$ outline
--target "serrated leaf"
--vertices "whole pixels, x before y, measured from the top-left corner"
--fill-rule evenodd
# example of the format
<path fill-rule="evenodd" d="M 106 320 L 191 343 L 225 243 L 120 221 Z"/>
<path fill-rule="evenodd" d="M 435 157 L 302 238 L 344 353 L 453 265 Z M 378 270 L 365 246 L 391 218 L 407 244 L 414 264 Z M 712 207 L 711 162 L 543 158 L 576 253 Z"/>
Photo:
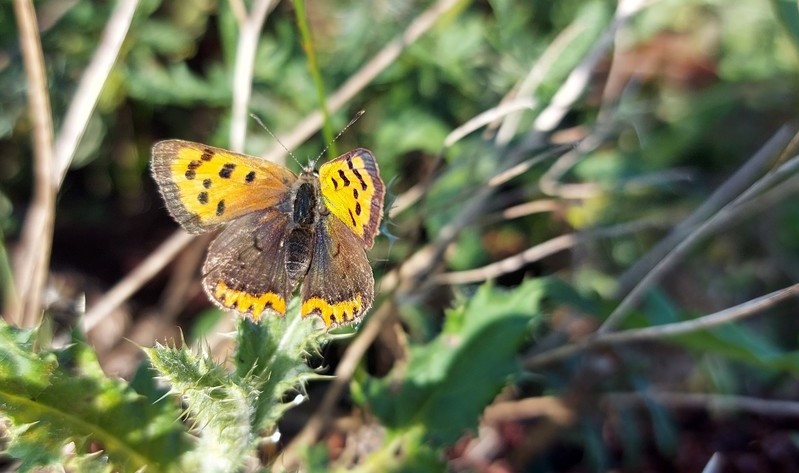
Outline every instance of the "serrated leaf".
<path fill-rule="evenodd" d="M 538 321 L 541 302 L 546 295 L 548 283 L 544 280 L 529 280 L 510 292 L 488 285 L 481 286 L 472 299 L 463 306 L 449 313 L 442 333 L 429 344 L 411 348 L 407 366 L 396 368 L 385 378 L 367 380 L 364 391 L 369 406 L 388 428 L 396 432 L 409 431 L 416 426 L 424 426 L 424 441 L 436 445 L 451 443 L 466 430 L 475 428 L 480 414 L 512 376 L 519 373 L 516 355 L 522 344 L 529 335 L 531 326 Z"/>
<path fill-rule="evenodd" d="M 295 300 L 284 317 L 268 317 L 256 325 L 247 319 L 240 320 L 238 328 L 238 348 L 236 356 L 236 372 L 239 379 L 245 380 L 252 379 L 261 393 L 254 423 L 260 431 L 272 429 L 285 410 L 292 407 L 291 403 L 282 402 L 283 397 L 292 390 L 304 393 L 304 382 L 319 376 L 307 364 L 308 357 L 319 353 L 320 345 L 325 342 L 326 332 L 318 328 L 316 318 L 304 319 L 299 316 L 299 308 Z"/>
<path fill-rule="evenodd" d="M 309 353 L 317 353 L 326 333 L 315 326 L 315 320 L 300 318 L 297 303 L 292 303 L 285 317 L 265 316 L 258 325 L 245 318 L 238 319 L 237 341 L 233 372 L 229 372 L 206 353 L 196 353 L 186 347 L 170 347 L 161 345 L 145 350 L 155 368 L 171 386 L 173 392 L 180 394 L 187 408 L 188 414 L 200 436 L 200 445 L 187 459 L 183 466 L 190 471 L 233 471 L 241 467 L 261 440 L 261 435 L 274 429 L 285 410 L 296 404 L 284 401 L 284 397 L 293 390 L 304 392 L 304 383 L 318 375 L 305 363 Z"/>
<path fill-rule="evenodd" d="M 192 424 L 200 435 L 198 448 L 191 452 L 183 465 L 188 470 L 212 472 L 219 471 L 234 471 L 246 458 L 255 441 L 255 435 L 251 428 L 254 406 L 258 393 L 253 387 L 234 383 L 222 366 L 217 364 L 208 353 L 196 353 L 185 347 L 171 347 L 158 344 L 153 348 L 145 350 L 153 366 L 172 387 L 172 391 L 179 394 L 186 405 Z"/>
<path fill-rule="evenodd" d="M 170 471 L 188 445 L 181 424 L 174 422 L 180 412 L 167 402 L 154 404 L 134 391 L 121 380 L 105 377 L 91 349 L 83 343 L 77 342 L 60 351 L 38 353 L 34 351 L 35 330 L 20 330 L 0 322 L 0 414 L 10 420 L 12 433 L 7 453 L 21 461 L 20 471 L 27 471 L 38 466 L 60 464 L 64 461 L 62 448 L 70 442 L 74 443 L 78 455 L 88 453 L 88 445 L 99 446 L 114 469 L 130 471 L 145 467 L 160 471 Z"/>

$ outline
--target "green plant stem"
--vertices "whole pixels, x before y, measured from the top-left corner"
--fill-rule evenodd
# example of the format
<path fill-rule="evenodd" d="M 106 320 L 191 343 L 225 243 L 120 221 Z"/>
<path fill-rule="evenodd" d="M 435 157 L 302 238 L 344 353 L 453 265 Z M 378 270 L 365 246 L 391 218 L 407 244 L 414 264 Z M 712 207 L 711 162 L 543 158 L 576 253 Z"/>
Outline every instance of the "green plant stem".
<path fill-rule="evenodd" d="M 328 152 L 328 156 L 332 159 L 338 155 L 334 141 L 334 136 L 328 110 L 326 104 L 326 97 L 324 85 L 317 63 L 313 40 L 311 35 L 306 12 L 303 0 L 294 0 L 295 11 L 297 24 L 301 35 L 302 45 L 307 57 L 309 71 L 314 82 L 321 111 L 323 118 L 323 133 L 326 143 L 329 143 Z"/>

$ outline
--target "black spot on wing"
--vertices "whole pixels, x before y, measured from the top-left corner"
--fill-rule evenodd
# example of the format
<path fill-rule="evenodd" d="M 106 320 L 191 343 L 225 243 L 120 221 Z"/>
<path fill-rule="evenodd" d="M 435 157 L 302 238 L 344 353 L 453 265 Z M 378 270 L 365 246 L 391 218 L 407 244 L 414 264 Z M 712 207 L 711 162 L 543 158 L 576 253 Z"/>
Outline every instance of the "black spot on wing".
<path fill-rule="evenodd" d="M 255 171 L 251 171 L 246 175 L 245 180 L 248 183 L 253 182 L 256 176 L 256 172 Z"/>
<path fill-rule="evenodd" d="M 187 166 L 187 170 L 185 173 L 185 177 L 189 180 L 193 180 L 196 176 L 196 171 L 200 166 L 202 164 L 200 161 L 196 160 L 192 160 Z"/>
<path fill-rule="evenodd" d="M 339 189 L 338 188 L 338 182 L 335 178 L 331 178 L 331 180 L 333 184 L 335 190 Z"/>
<path fill-rule="evenodd" d="M 214 153 L 211 149 L 205 148 L 202 153 L 201 158 L 202 160 L 207 162 L 211 160 L 214 155 Z"/>
<path fill-rule="evenodd" d="M 338 172 L 339 176 L 342 180 L 344 184 L 345 188 L 346 187 L 350 185 L 350 181 L 347 177 L 343 170 L 340 170 L 339 168 Z"/>
<path fill-rule="evenodd" d="M 362 211 L 361 206 L 359 202 L 356 202 L 355 213 L 360 216 Z"/>
<path fill-rule="evenodd" d="M 352 224 L 353 226 L 357 226 L 357 224 L 354 216 L 351 210 L 348 209 L 349 216 L 351 217 Z"/>
<path fill-rule="evenodd" d="M 216 214 L 216 216 L 220 216 L 224 214 L 225 210 L 225 205 L 224 200 L 220 200 L 217 205 Z"/>
<path fill-rule="evenodd" d="M 366 190 L 368 187 L 358 169 L 352 169 L 353 174 L 357 177 L 361 184 L 362 190 Z"/>
<path fill-rule="evenodd" d="M 205 189 L 209 189 L 210 188 L 212 184 L 212 180 L 209 178 L 207 178 L 203 180 L 203 186 Z"/>
<path fill-rule="evenodd" d="M 233 171 L 235 169 L 236 165 L 232 163 L 226 163 L 219 172 L 219 176 L 223 178 L 228 179 L 230 178 Z"/>
<path fill-rule="evenodd" d="M 208 202 L 208 193 L 204 191 L 198 194 L 198 201 L 202 204 L 207 204 Z"/>

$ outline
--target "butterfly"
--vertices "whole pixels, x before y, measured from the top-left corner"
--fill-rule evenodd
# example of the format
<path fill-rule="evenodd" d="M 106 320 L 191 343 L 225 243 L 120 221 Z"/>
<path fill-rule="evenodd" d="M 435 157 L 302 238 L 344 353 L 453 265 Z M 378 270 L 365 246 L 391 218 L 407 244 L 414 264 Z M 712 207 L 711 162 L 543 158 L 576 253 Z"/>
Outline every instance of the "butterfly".
<path fill-rule="evenodd" d="M 312 165 L 306 166 L 298 176 L 285 167 L 260 158 L 183 140 L 165 140 L 153 145 L 151 169 L 169 212 L 184 229 L 191 233 L 203 233 L 228 224 L 211 244 L 202 270 L 204 291 L 219 307 L 252 317 L 257 322 L 268 310 L 282 316 L 295 289 L 300 286 L 301 316 L 318 315 L 327 327 L 358 322 L 372 305 L 374 297 L 374 278 L 365 251 L 373 246 L 382 216 L 385 190 L 372 152 L 362 148 L 352 150 L 320 166 L 317 173 Z"/>

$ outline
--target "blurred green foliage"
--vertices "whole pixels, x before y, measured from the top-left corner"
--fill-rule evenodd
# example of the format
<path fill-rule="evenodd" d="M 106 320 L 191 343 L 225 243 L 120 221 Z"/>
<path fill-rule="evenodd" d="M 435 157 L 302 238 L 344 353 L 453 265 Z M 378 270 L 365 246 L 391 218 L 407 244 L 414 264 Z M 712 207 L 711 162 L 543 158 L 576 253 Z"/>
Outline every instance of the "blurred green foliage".
<path fill-rule="evenodd" d="M 593 69 L 588 88 L 553 132 L 539 137 L 531 128 L 538 115 L 612 24 L 616 1 L 485 0 L 460 2 L 330 120 L 333 130 L 342 128 L 359 109 L 368 112 L 340 138 L 339 149 L 366 146 L 376 154 L 392 198 L 421 183 L 426 193 L 418 203 L 384 223 L 398 239 L 379 239 L 371 255 L 378 280 L 441 234 L 516 152 L 522 160 L 538 159 L 531 168 L 494 189 L 479 218 L 470 222 L 436 264 L 439 271 L 468 270 L 515 255 L 533 246 L 568 233 L 654 217 L 675 226 L 751 156 L 779 126 L 796 116 L 799 63 L 799 12 L 794 1 L 664 0 L 652 3 L 613 36 L 615 49 Z M 363 370 L 351 393 L 390 432 L 378 453 L 390 457 L 396 440 L 405 441 L 406 466 L 440 468 L 443 451 L 476 425 L 478 415 L 504 385 L 512 384 L 519 398 L 552 394 L 574 402 L 582 416 L 562 431 L 547 454 L 516 460 L 529 471 L 567 471 L 570 467 L 599 470 L 623 465 L 633 472 L 645 461 L 647 432 L 666 457 L 681 448 L 679 420 L 651 402 L 643 412 L 619 406 L 616 420 L 596 405 L 607 393 L 665 386 L 675 390 L 774 396 L 794 392 L 799 324 L 790 317 L 773 317 L 679 337 L 644 354 L 627 348 L 580 356 L 533 374 L 520 372 L 515 360 L 522 353 L 550 348 L 592 331 L 618 304 L 617 278 L 664 236 L 663 226 L 586 242 L 569 253 L 559 252 L 498 277 L 495 286 L 451 288 L 410 296 L 398 308 L 410 343 L 408 365 L 383 367 L 384 379 Z M 229 2 L 217 0 L 160 1 L 143 0 L 58 198 L 52 267 L 54 275 L 80 274 L 78 293 L 93 285 L 106 289 L 123 277 L 174 229 L 148 175 L 149 149 L 159 139 L 178 138 L 228 146 L 238 25 Z M 799 278 L 799 211 L 788 200 L 703 243 L 626 322 L 625 329 L 685 320 L 743 302 Z M 30 203 L 33 176 L 25 79 L 10 1 L 0 7 L 0 282 L 10 284 L 9 258 Z M 429 6 L 429 2 L 314 1 L 305 4 L 326 95 L 337 89 Z M 280 138 L 320 105 L 290 1 L 277 3 L 258 42 L 249 107 Z M 56 131 L 98 42 L 115 2 L 38 0 L 37 7 Z M 496 122 L 445 148 L 447 135 L 477 115 L 502 103 L 562 33 L 573 28 L 574 34 L 540 76 L 533 109 L 518 113 L 519 126 L 509 142 L 498 146 L 492 139 Z M 601 142 L 561 177 L 561 184 L 584 184 L 578 197 L 545 194 L 540 184 L 557 156 L 591 134 L 602 134 Z M 113 395 L 132 391 L 102 378 L 87 346 L 77 345 L 60 353 L 27 354 L 29 367 L 49 366 L 53 375 L 66 369 L 53 360 L 70 353 L 83 361 L 69 367 L 89 370 L 70 382 L 92 379 Z M 200 339 L 220 317 L 201 296 L 188 301 L 178 320 Z M 163 304 L 160 279 L 131 300 L 134 319 Z M 555 210 L 508 218 L 501 216 L 508 207 L 550 197 L 558 202 Z M 270 135 L 250 120 L 246 151 L 258 155 L 276 145 Z M 319 154 L 327 141 L 318 134 L 293 151 L 301 163 Z M 594 379 L 585 371 L 610 358 L 617 368 Z M 141 375 L 132 381 L 138 392 L 148 386 L 153 376 Z M 335 461 L 313 449 L 311 465 Z M 560 287 L 534 277 L 553 274 L 562 280 Z M 557 461 L 558 453 L 575 451 L 566 467 Z M 23 340 L 8 340 L 0 349 L 27 346 Z M 453 292 L 469 294 L 449 309 Z M 614 444 L 604 436 L 608 430 L 619 434 Z M 34 378 L 9 373 L 9 380 Z M 69 430 L 61 441 L 81 433 Z"/>

